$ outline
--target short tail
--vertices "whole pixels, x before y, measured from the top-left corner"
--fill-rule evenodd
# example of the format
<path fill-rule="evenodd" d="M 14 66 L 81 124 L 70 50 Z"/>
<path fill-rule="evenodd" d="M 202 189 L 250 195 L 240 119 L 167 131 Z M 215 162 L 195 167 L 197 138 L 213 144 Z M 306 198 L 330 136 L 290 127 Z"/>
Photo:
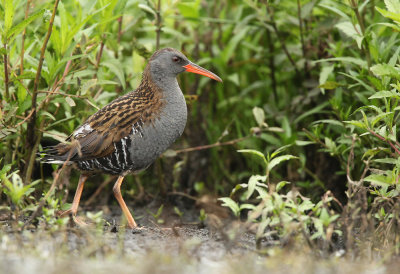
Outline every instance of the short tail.
<path fill-rule="evenodd" d="M 43 158 L 41 158 L 41 162 L 45 163 L 58 164 L 62 164 L 66 162 L 66 161 L 72 163 L 71 159 L 72 161 L 75 155 L 76 157 L 76 150 L 74 146 L 70 144 L 58 143 L 60 144 L 58 144 L 54 146 L 44 148 L 44 150 L 37 153 Z"/>

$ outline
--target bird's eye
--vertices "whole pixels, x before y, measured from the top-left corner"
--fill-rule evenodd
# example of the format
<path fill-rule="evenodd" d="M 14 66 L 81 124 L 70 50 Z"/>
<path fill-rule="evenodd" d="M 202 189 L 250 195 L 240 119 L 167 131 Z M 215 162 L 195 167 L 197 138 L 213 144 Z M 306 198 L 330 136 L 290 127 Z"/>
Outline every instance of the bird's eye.
<path fill-rule="evenodd" d="M 178 62 L 182 59 L 180 57 L 176 56 L 175 56 L 171 59 L 175 62 Z"/>

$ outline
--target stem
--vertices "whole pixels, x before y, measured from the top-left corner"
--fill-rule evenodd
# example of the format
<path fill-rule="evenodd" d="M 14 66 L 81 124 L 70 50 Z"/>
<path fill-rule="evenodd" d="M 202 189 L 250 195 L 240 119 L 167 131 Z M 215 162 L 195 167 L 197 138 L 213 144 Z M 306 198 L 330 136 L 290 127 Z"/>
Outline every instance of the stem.
<path fill-rule="evenodd" d="M 31 153 L 28 155 L 30 156 L 28 159 L 27 163 L 29 163 L 26 168 L 26 172 L 25 181 L 26 184 L 30 183 L 32 172 L 33 172 L 34 164 L 36 156 L 36 152 L 39 146 L 41 138 L 41 135 L 38 135 L 36 139 L 36 141 L 33 147 L 32 148 Z M 42 128 L 44 125 L 44 121 L 46 120 L 42 120 L 40 124 L 40 128 Z"/>
<path fill-rule="evenodd" d="M 388 139 L 387 139 L 373 131 L 374 130 L 369 129 L 368 130 L 371 134 L 375 136 L 381 140 L 387 142 L 395 151 L 399 156 L 400 154 L 400 150 Z"/>
<path fill-rule="evenodd" d="M 350 152 L 347 160 L 346 171 L 347 178 L 349 183 L 349 187 L 353 185 L 354 185 L 354 181 L 351 178 L 351 171 L 350 167 L 351 165 L 354 161 L 354 150 L 356 139 L 354 135 L 352 137 L 352 143 Z"/>
<path fill-rule="evenodd" d="M 316 143 L 317 143 L 326 148 L 328 148 L 328 146 L 324 143 L 311 132 L 308 130 L 304 128 L 302 130 L 306 133 L 307 137 Z M 341 156 L 342 155 L 335 155 L 342 165 L 345 166 L 346 164 L 346 163 Z"/>
<path fill-rule="evenodd" d="M 123 16 L 120 16 L 118 19 L 118 33 L 117 40 L 118 44 L 120 44 L 122 33 L 122 26 Z"/>
<path fill-rule="evenodd" d="M 97 54 L 96 65 L 96 69 L 97 71 L 100 64 L 101 59 L 103 52 L 104 46 L 104 42 L 105 36 L 104 34 L 102 41 L 100 45 L 100 49 L 98 55 Z"/>
<path fill-rule="evenodd" d="M 119 47 L 122 35 L 122 26 L 123 16 L 121 16 L 117 19 L 118 23 L 118 27 L 117 44 L 118 46 L 116 51 L 115 54 L 115 58 L 118 59 L 119 53 Z"/>
<path fill-rule="evenodd" d="M 277 28 L 275 21 L 274 22 L 273 11 L 269 8 L 271 7 L 267 6 L 267 11 L 270 16 L 270 23 L 275 32 L 283 50 L 289 61 L 292 65 L 297 74 L 300 75 L 300 73 L 296 65 L 287 48 L 284 40 L 281 36 Z"/>
<path fill-rule="evenodd" d="M 33 168 L 33 164 L 34 156 L 36 152 L 34 148 L 36 141 L 35 130 L 36 116 L 37 92 L 41 75 L 42 67 L 44 59 L 44 56 L 49 39 L 51 35 L 55 16 L 58 6 L 59 0 L 55 0 L 54 8 L 53 9 L 51 18 L 49 23 L 49 27 L 41 49 L 40 57 L 36 75 L 34 82 L 33 90 L 32 95 L 32 115 L 28 122 L 26 140 L 27 150 L 25 170 L 25 182 L 29 184 L 31 177 L 31 173 Z"/>
<path fill-rule="evenodd" d="M 64 93 L 55 91 L 38 91 L 38 93 L 53 94 L 61 95 L 65 97 L 71 97 L 83 99 L 87 99 L 89 97 L 87 96 L 83 96 L 79 95 L 69 94 Z"/>
<path fill-rule="evenodd" d="M 38 214 L 40 210 L 44 205 L 47 200 L 53 192 L 59 180 L 59 177 L 61 173 L 64 169 L 68 163 L 71 155 L 71 153 L 70 152 L 66 160 L 59 171 L 57 172 L 52 184 L 51 184 L 50 188 L 46 194 L 40 201 L 36 209 L 26 222 L 24 224 L 21 229 L 22 230 L 34 220 L 34 219 Z M 55 0 L 57 1 L 59 0 Z"/>
<path fill-rule="evenodd" d="M 95 66 L 96 71 L 94 75 L 93 74 L 93 79 L 97 79 L 98 70 L 100 65 L 101 59 L 102 56 L 105 43 L 104 44 L 105 37 L 105 33 L 102 38 L 102 41 L 101 42 L 99 51 L 96 57 L 96 64 L 94 64 Z"/>
<path fill-rule="evenodd" d="M 22 33 L 21 51 L 20 58 L 20 75 L 24 74 L 23 73 L 24 65 L 23 66 L 24 56 L 24 45 L 26 34 L 26 29 L 25 27 Z M 25 21 L 28 17 L 30 5 L 32 0 L 28 0 L 27 3 L 25 13 Z"/>
<path fill-rule="evenodd" d="M 8 67 L 8 57 L 7 53 L 4 53 L 4 65 L 5 83 L 5 95 L 7 100 L 9 97 L 9 90 L 8 86 L 9 82 Z M 7 52 L 7 41 L 4 45 L 4 48 Z"/>
<path fill-rule="evenodd" d="M 232 140 L 225 142 L 217 142 L 213 144 L 206 145 L 193 147 L 179 150 L 177 150 L 174 152 L 178 154 L 180 153 L 184 153 L 202 150 L 223 146 L 232 145 L 247 139 L 252 136 L 249 135 L 244 137 Z"/>
<path fill-rule="evenodd" d="M 371 66 L 371 58 L 369 50 L 368 51 L 369 48 L 367 39 L 365 37 L 365 26 L 363 18 L 359 12 L 358 7 L 358 5 L 355 0 L 350 0 L 351 7 L 353 10 L 359 23 L 363 37 L 364 37 L 363 41 L 365 42 L 362 48 L 366 57 L 367 61 L 369 74 L 371 74 L 371 72 L 369 69 Z"/>
<path fill-rule="evenodd" d="M 160 45 L 160 41 L 161 23 L 161 15 L 160 11 L 161 7 L 161 0 L 158 0 L 156 14 L 156 50 L 158 50 Z"/>
<path fill-rule="evenodd" d="M 303 25 L 303 21 L 301 17 L 301 5 L 300 0 L 297 0 L 298 13 L 299 27 L 300 33 L 300 37 L 302 48 L 302 52 L 304 60 L 304 67 L 306 73 L 307 69 L 306 49 L 304 40 Z"/>
<path fill-rule="evenodd" d="M 167 195 L 171 195 L 171 196 L 173 195 L 182 196 L 195 201 L 198 201 L 199 199 L 186 193 L 182 192 L 172 191 L 173 192 L 168 192 Z"/>
<path fill-rule="evenodd" d="M 274 50 L 275 52 L 274 44 L 271 38 L 271 34 L 270 30 L 266 29 L 266 35 L 269 51 L 269 65 L 271 82 L 273 94 L 274 95 L 275 103 L 277 103 L 278 102 L 277 85 L 275 74 L 275 68 L 274 55 L 275 57 Z"/>

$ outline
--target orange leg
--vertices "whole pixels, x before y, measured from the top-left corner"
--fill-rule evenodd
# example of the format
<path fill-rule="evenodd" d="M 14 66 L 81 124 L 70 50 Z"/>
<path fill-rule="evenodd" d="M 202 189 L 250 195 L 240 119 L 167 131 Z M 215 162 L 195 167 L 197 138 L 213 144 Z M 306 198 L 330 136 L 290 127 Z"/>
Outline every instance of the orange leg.
<path fill-rule="evenodd" d="M 118 201 L 123 212 L 128 222 L 128 226 L 132 229 L 137 227 L 137 225 L 132 216 L 122 197 L 120 188 L 123 180 L 124 178 L 124 176 L 119 176 L 113 188 L 114 195 L 117 200 Z"/>
<path fill-rule="evenodd" d="M 73 201 L 72 205 L 70 209 L 65 211 L 60 214 L 60 217 L 64 217 L 71 214 L 74 221 L 76 223 L 79 225 L 86 225 L 80 221 L 76 219 L 76 214 L 78 209 L 81 196 L 83 190 L 84 184 L 88 177 L 89 176 L 85 175 L 82 174 L 79 179 L 79 181 L 75 195 Z"/>

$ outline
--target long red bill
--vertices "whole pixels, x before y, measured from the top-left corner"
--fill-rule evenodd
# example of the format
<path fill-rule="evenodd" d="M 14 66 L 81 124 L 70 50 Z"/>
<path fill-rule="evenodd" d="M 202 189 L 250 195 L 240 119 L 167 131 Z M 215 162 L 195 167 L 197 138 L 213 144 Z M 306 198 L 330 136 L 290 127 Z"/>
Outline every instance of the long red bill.
<path fill-rule="evenodd" d="M 190 63 L 182 67 L 186 68 L 186 71 L 206 76 L 217 81 L 222 82 L 222 79 L 215 74 L 195 64 L 191 62 L 188 62 Z"/>

